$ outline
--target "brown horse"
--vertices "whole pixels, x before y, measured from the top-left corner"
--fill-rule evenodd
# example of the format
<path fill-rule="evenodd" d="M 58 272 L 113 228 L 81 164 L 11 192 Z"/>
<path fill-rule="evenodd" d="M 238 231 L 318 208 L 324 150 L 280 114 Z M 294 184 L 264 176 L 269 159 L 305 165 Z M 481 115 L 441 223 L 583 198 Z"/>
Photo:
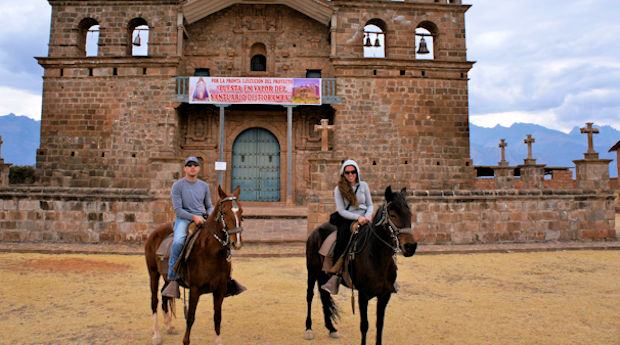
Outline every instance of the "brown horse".
<path fill-rule="evenodd" d="M 366 335 L 369 327 L 367 313 L 368 301 L 377 296 L 376 344 L 381 345 L 385 311 L 392 293 L 395 293 L 396 270 L 395 256 L 400 250 L 406 258 L 414 254 L 417 247 L 411 227 L 411 218 L 412 214 L 405 198 L 406 188 L 394 194 L 389 186 L 385 189 L 385 201 L 375 214 L 372 224 L 362 227 L 356 236 L 354 247 L 354 260 L 350 261 L 348 267 L 353 285 L 358 292 L 360 316 L 361 344 L 366 345 Z M 323 259 L 319 252 L 320 247 L 325 239 L 335 228 L 329 224 L 324 224 L 311 233 L 306 243 L 306 254 L 308 275 L 307 288 L 307 312 L 305 340 L 313 339 L 311 313 L 311 307 L 316 281 L 321 287 L 328 279 L 328 275 L 322 271 Z M 336 338 L 340 336 L 333 324 L 338 314 L 337 309 L 331 296 L 326 291 L 319 289 L 323 309 L 325 324 L 331 336 Z"/>
<path fill-rule="evenodd" d="M 186 315 L 186 329 L 183 344 L 189 344 L 191 328 L 194 322 L 196 308 L 201 294 L 213 293 L 214 309 L 214 326 L 216 334 L 215 343 L 221 344 L 220 334 L 221 314 L 222 304 L 225 296 L 231 293 L 231 286 L 234 282 L 231 278 L 231 271 L 230 252 L 231 246 L 237 249 L 241 248 L 241 233 L 242 209 L 238 198 L 241 192 L 238 185 L 232 195 L 228 195 L 218 186 L 219 199 L 215 204 L 213 212 L 209 215 L 203 228 L 199 233 L 187 262 L 187 283 L 181 281 L 179 285 L 189 288 L 189 308 Z M 151 306 L 154 320 L 153 331 L 153 344 L 161 344 L 161 339 L 158 328 L 157 319 L 158 289 L 160 274 L 164 279 L 164 288 L 169 282 L 167 278 L 167 271 L 158 269 L 156 252 L 161 242 L 173 232 L 172 224 L 166 224 L 159 227 L 148 236 L 145 246 L 146 262 L 150 277 L 151 297 Z M 162 295 L 162 309 L 164 313 L 164 319 L 170 333 L 176 332 L 170 323 L 174 300 Z"/>

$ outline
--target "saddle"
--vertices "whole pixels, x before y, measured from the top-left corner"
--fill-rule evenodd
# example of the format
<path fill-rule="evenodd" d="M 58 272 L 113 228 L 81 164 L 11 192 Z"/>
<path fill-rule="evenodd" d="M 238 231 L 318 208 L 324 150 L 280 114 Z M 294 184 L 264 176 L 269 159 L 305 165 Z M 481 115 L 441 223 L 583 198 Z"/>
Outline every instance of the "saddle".
<path fill-rule="evenodd" d="M 319 250 L 319 254 L 323 257 L 323 263 L 322 270 L 327 273 L 340 273 L 344 281 L 344 285 L 350 288 L 354 288 L 349 270 L 349 265 L 354 259 L 352 249 L 355 248 L 355 244 L 357 240 L 357 234 L 360 226 L 357 221 L 352 223 L 350 230 L 352 232 L 350 241 L 343 254 L 343 259 L 336 263 L 333 262 L 333 252 L 335 247 L 337 235 L 337 231 L 334 231 L 329 234 L 324 241 Z M 334 226 L 328 222 L 320 226 L 323 227 Z"/>
<path fill-rule="evenodd" d="M 179 281 L 183 283 L 182 285 L 187 285 L 187 261 L 197 238 L 202 228 L 191 222 L 188 227 L 188 235 L 182 250 L 176 263 L 173 269 L 175 271 Z M 162 241 L 156 252 L 158 260 L 158 270 L 161 275 L 167 275 L 169 266 L 169 262 L 170 252 L 174 237 L 174 233 L 172 233 Z"/>

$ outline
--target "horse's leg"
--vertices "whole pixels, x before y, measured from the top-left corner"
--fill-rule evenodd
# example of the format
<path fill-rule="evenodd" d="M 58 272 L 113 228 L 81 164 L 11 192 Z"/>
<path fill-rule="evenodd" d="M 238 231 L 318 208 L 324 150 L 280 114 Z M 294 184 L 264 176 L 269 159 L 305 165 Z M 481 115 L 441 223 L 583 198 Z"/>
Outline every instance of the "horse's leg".
<path fill-rule="evenodd" d="M 173 298 L 162 296 L 162 309 L 164 312 L 163 317 L 164 315 L 164 322 L 166 326 L 167 332 L 169 334 L 177 334 L 177 331 L 172 323 L 172 316 L 174 315 L 175 301 Z"/>
<path fill-rule="evenodd" d="M 369 326 L 368 319 L 368 313 L 367 315 L 368 307 L 368 302 L 369 298 L 366 296 L 360 293 L 358 297 L 360 316 L 360 321 L 361 341 L 361 345 L 366 345 L 366 337 Z"/>
<path fill-rule="evenodd" d="M 328 292 L 324 290 L 319 288 L 319 292 L 323 308 L 323 311 L 325 327 L 330 331 L 330 337 L 335 338 L 341 337 L 337 330 L 334 326 L 333 323 L 337 315 L 337 311 L 335 303 L 332 297 Z M 326 283 L 329 278 L 328 275 L 321 271 L 318 275 L 318 285 L 319 287 Z"/>
<path fill-rule="evenodd" d="M 314 287 L 316 283 L 317 278 L 313 268 L 308 268 L 307 289 L 307 297 L 306 295 L 307 307 L 306 330 L 304 336 L 305 340 L 311 340 L 314 338 L 312 330 L 312 324 L 311 313 L 312 303 L 314 295 Z"/>
<path fill-rule="evenodd" d="M 221 328 L 222 310 L 222 306 L 226 289 L 225 285 L 224 288 L 219 291 L 215 291 L 213 294 L 213 302 L 214 314 L 213 318 L 214 322 L 214 327 L 216 335 L 214 341 L 214 345 L 221 345 L 222 343 L 220 336 Z"/>
<path fill-rule="evenodd" d="M 159 279 L 160 275 L 157 271 L 157 269 L 153 270 L 149 266 L 149 272 L 151 295 L 151 305 L 153 320 L 153 330 L 152 345 L 158 345 L 162 343 L 161 335 L 159 331 L 157 310 L 158 302 L 158 291 Z"/>
<path fill-rule="evenodd" d="M 191 287 L 189 295 L 189 306 L 187 314 L 186 327 L 185 336 L 184 334 L 183 343 L 184 345 L 188 345 L 190 342 L 190 336 L 191 328 L 194 322 L 196 309 L 200 295 L 199 289 L 196 287 Z"/>
<path fill-rule="evenodd" d="M 391 297 L 391 293 L 387 293 L 386 295 L 378 297 L 376 315 L 377 315 L 376 326 L 376 345 L 382 345 L 382 331 L 383 331 L 385 311 L 388 303 Z"/>

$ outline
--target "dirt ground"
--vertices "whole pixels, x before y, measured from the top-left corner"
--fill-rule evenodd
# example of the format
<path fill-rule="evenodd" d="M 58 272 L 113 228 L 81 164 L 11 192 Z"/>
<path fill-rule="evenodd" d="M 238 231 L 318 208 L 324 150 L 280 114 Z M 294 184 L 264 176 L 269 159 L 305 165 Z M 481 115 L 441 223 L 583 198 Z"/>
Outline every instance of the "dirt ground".
<path fill-rule="evenodd" d="M 572 251 L 531 253 L 424 255 L 398 259 L 401 291 L 392 298 L 387 310 L 384 343 L 391 344 L 620 344 L 620 250 L 602 251 Z M 152 322 L 147 274 L 143 257 L 115 255 L 4 254 L 0 255 L 0 320 L 2 324 L 0 344 L 150 344 Z M 337 326 L 344 338 L 331 340 L 323 326 L 318 297 L 313 306 L 315 340 L 303 340 L 305 313 L 305 264 L 303 258 L 233 258 L 233 276 L 249 288 L 246 293 L 224 300 L 222 338 L 225 344 L 359 344 L 359 316 L 351 314 L 351 290 L 342 290 L 336 298 L 342 317 Z M 205 294 L 200 301 L 191 339 L 193 344 L 211 344 L 213 340 L 212 299 Z M 176 305 L 179 317 L 173 321 L 180 334 L 174 336 L 162 332 L 164 344 L 180 344 L 184 327 L 181 302 Z M 374 300 L 371 304 L 369 343 L 374 344 Z"/>

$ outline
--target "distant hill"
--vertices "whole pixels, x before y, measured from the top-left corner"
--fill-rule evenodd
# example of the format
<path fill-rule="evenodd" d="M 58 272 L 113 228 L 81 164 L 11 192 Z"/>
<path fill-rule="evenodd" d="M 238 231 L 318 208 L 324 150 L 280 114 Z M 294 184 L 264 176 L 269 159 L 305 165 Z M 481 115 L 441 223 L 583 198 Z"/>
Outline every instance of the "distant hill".
<path fill-rule="evenodd" d="M 540 165 L 574 167 L 573 160 L 583 159 L 583 153 L 587 151 L 587 136 L 581 133 L 577 126 L 569 134 L 534 124 L 517 123 L 509 127 L 498 126 L 491 128 L 480 127 L 470 123 L 470 129 L 471 155 L 474 165 L 496 165 L 500 158 L 500 151 L 498 147 L 500 139 L 504 138 L 508 145 L 506 149 L 506 160 L 512 165 L 518 165 L 523 163 L 523 159 L 527 157 L 527 146 L 522 141 L 530 133 L 535 139 L 533 146 L 533 156 Z M 17 165 L 34 165 L 36 160 L 36 150 L 39 146 L 40 140 L 40 121 L 33 120 L 27 117 L 10 114 L 5 116 L 0 116 L 0 134 L 4 142 L 1 149 L 1 154 L 6 163 L 11 163 Z M 594 136 L 595 149 L 601 158 L 614 159 L 610 165 L 610 176 L 617 177 L 616 156 L 615 152 L 607 153 L 608 149 L 620 140 L 620 131 L 608 126 L 597 127 L 601 133 Z"/>
<path fill-rule="evenodd" d="M 40 121 L 34 120 L 25 116 L 17 116 L 13 114 L 0 116 L 0 134 L 3 142 L 0 151 L 1 158 L 7 163 L 18 165 L 34 165 L 36 161 L 36 151 L 40 143 Z"/>
<path fill-rule="evenodd" d="M 574 167 L 573 160 L 584 159 L 583 155 L 587 150 L 587 135 L 580 133 L 580 129 L 576 126 L 569 134 L 534 124 L 516 123 L 509 127 L 498 126 L 491 128 L 480 127 L 470 123 L 470 150 L 474 165 L 497 165 L 501 158 L 501 152 L 498 146 L 502 137 L 507 142 L 506 159 L 510 165 L 516 165 L 523 164 L 523 160 L 527 157 L 527 146 L 523 141 L 529 133 L 535 140 L 532 147 L 533 156 L 538 164 L 545 164 L 550 167 L 562 166 L 567 167 Z M 594 148 L 601 159 L 614 159 L 610 164 L 610 176 L 617 177 L 616 153 L 607 151 L 620 140 L 620 131 L 609 126 L 595 127 L 599 129 L 600 134 L 594 134 Z"/>

